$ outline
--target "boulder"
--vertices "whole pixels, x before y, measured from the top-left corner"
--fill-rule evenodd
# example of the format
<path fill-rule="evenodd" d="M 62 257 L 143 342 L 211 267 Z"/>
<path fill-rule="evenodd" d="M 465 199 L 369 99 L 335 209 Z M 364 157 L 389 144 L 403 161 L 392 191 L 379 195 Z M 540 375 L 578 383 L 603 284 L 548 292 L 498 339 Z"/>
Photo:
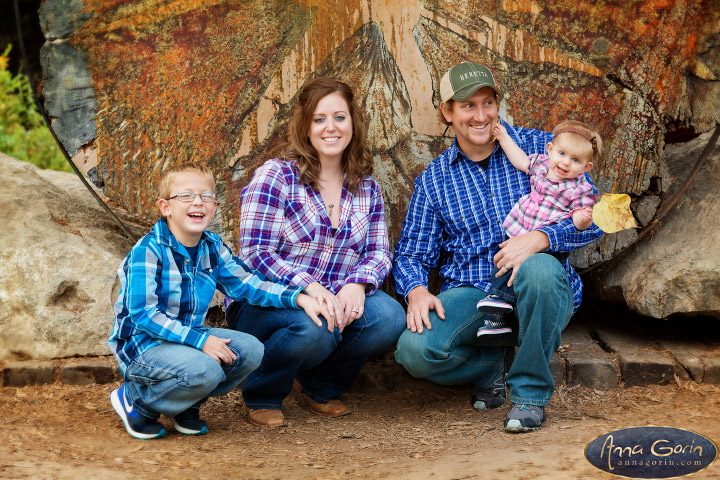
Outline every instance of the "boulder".
<path fill-rule="evenodd" d="M 701 169 L 653 234 L 646 236 L 636 245 L 628 249 L 624 255 L 592 273 L 587 282 L 587 292 L 607 300 L 623 302 L 642 315 L 658 318 L 664 318 L 674 314 L 702 314 L 720 317 L 720 221 L 717 215 L 720 208 L 720 146 L 716 145 Z M 711 136 L 707 133 L 685 144 L 669 145 L 664 152 L 673 183 L 668 192 L 668 198 L 672 198 L 680 191 Z"/>
<path fill-rule="evenodd" d="M 516 126 L 549 129 L 566 117 L 591 122 L 602 132 L 607 147 L 604 159 L 591 174 L 601 192 L 631 193 L 641 217 L 651 217 L 669 182 L 662 153 L 667 135 L 686 137 L 710 130 L 720 121 L 720 28 L 718 0 L 640 2 L 511 2 L 439 0 L 416 2 L 377 2 L 370 0 L 311 2 L 215 0 L 200 2 L 45 0 L 38 15 L 47 41 L 40 53 L 43 70 L 42 94 L 55 130 L 69 152 L 109 198 L 148 221 L 154 214 L 155 182 L 169 164 L 197 159 L 215 171 L 222 205 L 217 227 L 224 237 L 236 240 L 240 209 L 239 192 L 284 134 L 301 85 L 315 76 L 334 76 L 352 85 L 367 121 L 377 177 L 386 200 L 391 244 L 397 240 L 416 176 L 452 139 L 437 119 L 440 77 L 451 65 L 466 60 L 488 63 L 504 91 L 500 114 Z M 636 239 L 632 231 L 611 236 L 574 256 L 580 268 L 602 262 Z"/>
<path fill-rule="evenodd" d="M 73 174 L 40 170 L 25 162 L 0 154 L 0 166 L 3 187 L 0 192 L 4 213 L 3 229 L 0 235 L 0 361 L 31 358 L 40 360 L 85 355 L 109 355 L 106 340 L 112 329 L 114 296 L 112 292 L 117 281 L 116 269 L 133 244 Z M 140 236 L 148 227 L 120 210 L 114 209 L 133 234 Z"/>

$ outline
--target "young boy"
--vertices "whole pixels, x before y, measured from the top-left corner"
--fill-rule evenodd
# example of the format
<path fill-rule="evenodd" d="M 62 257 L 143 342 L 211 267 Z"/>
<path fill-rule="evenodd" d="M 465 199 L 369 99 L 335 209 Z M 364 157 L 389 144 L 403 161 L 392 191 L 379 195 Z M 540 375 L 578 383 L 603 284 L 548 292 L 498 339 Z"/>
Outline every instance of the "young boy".
<path fill-rule="evenodd" d="M 521 198 L 514 206 L 503 223 L 506 234 L 511 237 L 523 234 L 549 224 L 560 222 L 571 216 L 577 230 L 586 230 L 592 223 L 592 205 L 595 200 L 591 184 L 586 180 L 584 174 L 592 169 L 594 160 L 600 157 L 602 146 L 600 135 L 582 122 L 566 121 L 555 126 L 553 142 L 547 144 L 547 155 L 527 155 L 513 140 L 502 125 L 497 123 L 494 128 L 494 134 L 511 163 L 518 169 L 531 176 L 531 193 Z M 478 329 L 477 336 L 511 332 L 511 327 L 504 317 L 504 313 L 512 312 L 515 298 L 512 286 L 515 274 L 513 266 L 508 264 L 493 268 L 491 275 L 491 284 L 488 296 L 478 302 L 477 309 L 487 313 L 484 325 Z"/>
<path fill-rule="evenodd" d="M 231 330 L 202 327 L 216 288 L 233 299 L 245 299 L 255 305 L 304 309 L 317 325 L 322 325 L 318 313 L 328 319 L 328 328 L 334 327 L 334 321 L 325 308 L 296 288 L 269 282 L 251 273 L 243 263 L 233 256 L 217 235 L 205 230 L 214 216 L 217 206 L 214 178 L 210 170 L 200 165 L 182 164 L 170 168 L 160 181 L 158 206 L 163 217 L 154 225 L 153 229 L 134 246 L 117 271 L 122 288 L 114 308 L 116 319 L 108 343 L 124 375 L 125 383 L 111 394 L 111 403 L 131 436 L 142 440 L 163 437 L 167 433 L 157 418 L 162 414 L 172 419 L 175 430 L 186 435 L 201 435 L 207 433 L 206 423 L 199 418 L 199 408 L 209 397 L 222 395 L 232 390 L 260 365 L 264 352 L 263 345 L 253 336 Z"/>

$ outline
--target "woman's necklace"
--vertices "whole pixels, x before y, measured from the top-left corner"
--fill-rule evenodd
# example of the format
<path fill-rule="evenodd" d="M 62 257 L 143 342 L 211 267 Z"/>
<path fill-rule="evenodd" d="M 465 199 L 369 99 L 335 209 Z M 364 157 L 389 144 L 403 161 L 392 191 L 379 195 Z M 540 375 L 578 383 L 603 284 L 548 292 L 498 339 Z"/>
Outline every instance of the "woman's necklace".
<path fill-rule="evenodd" d="M 327 210 L 329 219 L 330 218 L 332 217 L 332 209 L 333 209 L 335 205 L 332 203 L 328 204 L 327 205 Z"/>

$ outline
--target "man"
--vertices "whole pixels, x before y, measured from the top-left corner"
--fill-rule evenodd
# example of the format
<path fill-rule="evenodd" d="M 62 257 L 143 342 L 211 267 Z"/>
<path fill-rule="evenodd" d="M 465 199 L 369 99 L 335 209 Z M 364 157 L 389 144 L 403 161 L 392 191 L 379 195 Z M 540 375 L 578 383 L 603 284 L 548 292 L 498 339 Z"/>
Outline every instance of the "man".
<path fill-rule="evenodd" d="M 440 119 L 455 130 L 456 141 L 437 157 L 415 181 L 415 188 L 395 251 L 394 273 L 397 292 L 407 299 L 407 329 L 400 338 L 395 357 L 412 375 L 446 385 L 474 384 L 478 388 L 473 397 L 473 407 L 482 410 L 500 407 L 506 402 L 506 378 L 512 405 L 504 423 L 506 430 L 516 432 L 536 431 L 546 419 L 544 407 L 555 389 L 548 362 L 560 343 L 561 332 L 580 304 L 582 283 L 565 256 L 540 252 L 567 252 L 592 242 L 603 234 L 595 225 L 578 232 L 571 219 L 507 239 L 501 225 L 515 202 L 530 191 L 529 177 L 511 165 L 492 134 L 495 122 L 501 122 L 515 142 L 528 154 L 543 153 L 552 136 L 549 132 L 512 127 L 498 117 L 500 92 L 489 69 L 481 64 L 465 62 L 451 68 L 440 82 Z M 476 310 L 477 302 L 487 296 L 492 265 L 512 271 L 511 279 L 517 299 L 515 311 L 518 348 L 514 361 L 508 371 L 510 355 L 498 345 L 513 343 L 507 334 L 477 337 L 476 332 L 484 322 L 484 314 Z M 427 290 L 428 272 L 440 261 L 441 292 L 437 297 Z"/>

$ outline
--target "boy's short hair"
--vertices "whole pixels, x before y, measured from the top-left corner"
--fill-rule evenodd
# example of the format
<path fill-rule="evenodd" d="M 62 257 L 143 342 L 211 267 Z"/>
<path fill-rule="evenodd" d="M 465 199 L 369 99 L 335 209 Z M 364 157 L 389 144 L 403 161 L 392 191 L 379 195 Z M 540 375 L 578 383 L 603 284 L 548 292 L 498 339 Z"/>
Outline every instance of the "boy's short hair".
<path fill-rule="evenodd" d="M 163 173 L 158 185 L 158 194 L 159 198 L 167 199 L 170 196 L 176 175 L 180 173 L 191 172 L 206 176 L 212 186 L 213 194 L 216 190 L 216 186 L 213 173 L 209 168 L 203 165 L 192 163 L 183 163 L 172 166 Z"/>
<path fill-rule="evenodd" d="M 599 133 L 595 130 L 583 122 L 572 120 L 568 120 L 560 123 L 553 129 L 553 142 L 557 139 L 559 135 L 563 134 L 567 135 L 568 140 L 584 151 L 591 161 L 596 161 L 601 156 L 603 144 Z"/>

